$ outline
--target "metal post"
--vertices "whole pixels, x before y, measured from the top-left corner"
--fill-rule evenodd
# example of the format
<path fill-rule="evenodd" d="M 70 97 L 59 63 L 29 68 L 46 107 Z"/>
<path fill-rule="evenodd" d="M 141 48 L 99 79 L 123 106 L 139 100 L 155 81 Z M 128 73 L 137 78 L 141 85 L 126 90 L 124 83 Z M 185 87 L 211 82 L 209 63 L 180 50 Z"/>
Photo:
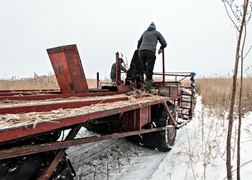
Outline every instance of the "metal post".
<path fill-rule="evenodd" d="M 163 72 L 163 86 L 165 83 L 165 64 L 164 51 L 164 47 L 162 50 L 162 64 L 163 68 L 162 66 Z"/>
<path fill-rule="evenodd" d="M 121 81 L 120 72 L 120 67 L 119 58 L 119 54 L 117 51 L 116 56 L 116 85 L 120 85 L 120 79 Z"/>
<path fill-rule="evenodd" d="M 99 80 L 100 82 L 99 77 L 99 72 L 97 72 L 97 90 L 99 87 Z"/>

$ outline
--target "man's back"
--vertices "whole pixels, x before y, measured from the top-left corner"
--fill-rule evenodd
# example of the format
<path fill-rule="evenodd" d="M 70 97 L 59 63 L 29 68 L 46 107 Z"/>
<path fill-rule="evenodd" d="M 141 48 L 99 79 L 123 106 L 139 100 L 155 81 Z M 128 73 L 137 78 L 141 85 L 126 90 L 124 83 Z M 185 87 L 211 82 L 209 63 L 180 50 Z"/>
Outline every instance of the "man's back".
<path fill-rule="evenodd" d="M 110 77 L 111 79 L 116 78 L 116 63 L 113 63 L 111 67 Z M 124 62 L 123 59 L 120 58 L 119 60 L 120 60 L 119 68 L 119 72 L 121 72 L 121 70 L 125 72 L 127 72 L 126 68 L 122 66 L 121 62 L 122 64 Z"/>
<path fill-rule="evenodd" d="M 141 37 L 139 41 L 141 41 L 138 43 L 141 43 L 139 49 L 140 50 L 150 50 L 154 52 L 155 54 L 156 50 L 157 43 L 158 41 L 160 42 L 162 46 L 166 47 L 167 44 L 166 43 L 165 39 L 163 37 L 158 31 L 154 30 L 146 30 Z"/>
<path fill-rule="evenodd" d="M 111 67 L 110 78 L 115 78 L 116 76 L 116 63 L 113 63 Z"/>

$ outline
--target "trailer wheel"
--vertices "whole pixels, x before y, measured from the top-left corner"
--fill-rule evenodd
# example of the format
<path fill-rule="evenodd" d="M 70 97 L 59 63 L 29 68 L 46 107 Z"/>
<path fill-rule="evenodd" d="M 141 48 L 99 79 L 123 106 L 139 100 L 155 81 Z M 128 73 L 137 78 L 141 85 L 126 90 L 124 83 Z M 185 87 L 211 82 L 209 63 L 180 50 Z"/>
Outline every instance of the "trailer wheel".
<path fill-rule="evenodd" d="M 46 169 L 51 163 L 55 157 L 58 151 L 54 150 L 55 151 L 50 151 L 39 153 L 4 159 L 0 160 L 0 179 L 11 180 L 21 179 L 24 180 L 37 179 Z M 32 144 L 39 144 L 49 142 L 56 142 L 59 137 L 61 132 L 50 132 L 52 133 L 44 134 L 39 136 L 22 139 L 0 144 L 0 150 L 3 149 L 15 147 Z M 69 159 L 65 153 L 59 162 L 56 168 L 51 175 L 50 180 L 63 179 L 73 180 L 75 176 L 75 172 Z"/>
<path fill-rule="evenodd" d="M 139 143 L 141 145 L 157 150 L 164 152 L 171 150 L 175 142 L 176 134 L 176 128 L 172 123 L 171 119 L 168 114 L 168 113 L 165 108 L 161 103 L 160 105 L 152 107 L 152 122 L 155 127 L 160 127 L 171 126 L 171 128 L 161 131 L 154 132 L 150 133 L 142 134 L 135 136 L 131 136 L 127 138 L 129 140 L 135 143 Z M 178 114 L 176 109 L 172 103 L 168 102 L 167 104 L 170 110 L 174 120 L 177 122 Z"/>
<path fill-rule="evenodd" d="M 50 151 L 52 152 L 47 152 L 17 157 L 8 159 L 0 160 L 0 179 L 13 180 L 21 179 L 24 180 L 38 179 L 41 174 L 46 170 L 47 166 L 49 166 L 55 155 L 56 151 Z M 73 180 L 75 175 L 75 172 L 66 154 L 65 154 L 60 161 L 50 178 L 50 180 L 62 179 Z"/>
<path fill-rule="evenodd" d="M 102 135 L 114 133 L 119 132 L 121 132 L 121 126 L 120 116 L 118 115 L 113 115 L 111 116 L 110 116 L 102 118 L 91 120 L 84 123 L 83 126 L 84 127 L 88 130 Z"/>

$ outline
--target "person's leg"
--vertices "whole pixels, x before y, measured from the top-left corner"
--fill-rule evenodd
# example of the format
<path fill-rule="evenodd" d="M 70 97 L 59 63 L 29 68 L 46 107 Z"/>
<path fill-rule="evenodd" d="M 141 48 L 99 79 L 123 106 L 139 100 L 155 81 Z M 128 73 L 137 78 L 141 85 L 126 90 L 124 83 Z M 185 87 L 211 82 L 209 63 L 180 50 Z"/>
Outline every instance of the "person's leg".
<path fill-rule="evenodd" d="M 147 66 L 147 58 L 146 51 L 140 51 L 140 59 L 142 67 L 141 68 L 144 74 L 146 72 Z"/>
<path fill-rule="evenodd" d="M 154 64 L 155 66 L 155 61 L 156 57 L 154 52 L 150 51 L 148 51 L 147 56 L 147 64 L 146 75 L 145 86 L 146 92 L 149 92 L 152 86 L 153 82 L 152 78 L 153 74 Z"/>
<path fill-rule="evenodd" d="M 116 78 L 111 78 L 112 84 L 113 86 L 115 84 L 116 80 Z"/>
<path fill-rule="evenodd" d="M 154 67 L 156 58 L 155 53 L 151 51 L 148 51 L 147 57 L 146 61 L 147 61 L 146 78 L 148 80 L 152 80 L 153 72 Z"/>
<path fill-rule="evenodd" d="M 146 75 L 145 86 L 146 92 L 150 92 L 148 91 L 151 89 L 153 82 L 152 78 L 154 66 L 155 65 L 155 61 L 156 57 L 154 52 L 147 50 L 145 50 L 140 52 L 141 59 L 143 63 L 144 71 Z"/>

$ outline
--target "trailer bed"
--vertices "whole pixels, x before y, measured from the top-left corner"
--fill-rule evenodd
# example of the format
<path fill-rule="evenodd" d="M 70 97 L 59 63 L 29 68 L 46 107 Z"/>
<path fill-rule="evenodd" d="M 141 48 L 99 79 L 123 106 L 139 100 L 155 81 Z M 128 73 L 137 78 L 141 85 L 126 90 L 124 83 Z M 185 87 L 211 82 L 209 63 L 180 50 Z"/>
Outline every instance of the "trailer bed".
<path fill-rule="evenodd" d="M 0 114 L 0 142 L 11 140 L 41 133 L 54 130 L 68 127 L 73 125 L 80 124 L 93 119 L 103 117 L 145 107 L 148 106 L 164 102 L 169 100 L 168 97 L 148 95 L 140 97 L 140 96 L 117 95 L 117 97 L 113 96 L 86 98 L 55 99 L 43 101 L 30 102 L 30 101 L 17 102 L 11 105 L 6 105 L 1 107 L 0 111 L 6 111 L 11 109 L 14 112 L 18 112 L 19 108 L 21 111 L 27 107 L 31 110 L 30 106 L 35 106 L 36 103 L 37 108 L 42 106 L 46 107 L 51 106 L 53 110 L 47 111 L 42 111 L 41 109 L 39 113 L 35 111 L 22 113 L 10 113 Z M 69 105 L 69 103 L 74 105 L 79 104 L 85 102 L 90 102 L 85 105 L 73 108 L 69 108 L 63 109 L 62 103 L 63 104 Z M 58 103 L 61 103 L 61 108 L 58 109 Z M 109 99 L 110 101 L 106 103 Z"/>
<path fill-rule="evenodd" d="M 69 147 L 81 144 L 116 138 L 126 137 L 140 144 L 153 149 L 165 152 L 170 150 L 175 143 L 176 133 L 177 129 L 187 123 L 178 125 L 178 117 L 185 108 L 181 104 L 185 102 L 181 93 L 181 81 L 187 77 L 191 77 L 191 81 L 194 82 L 193 78 L 195 74 L 185 74 L 181 80 L 177 80 L 177 75 L 175 75 L 175 81 L 165 82 L 165 72 L 163 68 L 163 82 L 154 82 L 153 86 L 158 95 L 147 94 L 142 90 L 143 82 L 132 76 L 127 76 L 125 84 L 122 83 L 119 70 L 117 70 L 116 83 L 110 86 L 104 86 L 98 87 L 99 77 L 97 74 L 97 89 L 89 89 L 82 66 L 76 45 L 70 45 L 47 49 L 47 51 L 50 59 L 60 88 L 56 90 L 51 89 L 45 90 L 18 90 L 12 91 L 8 90 L 0 91 L 0 164 L 6 169 L 0 176 L 5 178 L 13 176 L 16 179 L 22 176 L 23 168 L 30 164 L 33 170 L 27 168 L 28 176 L 37 179 L 48 179 L 51 177 L 58 177 L 57 173 L 68 177 L 72 180 L 74 170 L 71 168 L 71 163 L 67 161 L 67 157 L 65 152 Z M 88 137 L 76 137 L 82 127 L 99 133 Z M 188 110 L 188 116 L 192 118 L 193 104 L 193 91 L 191 91 L 190 98 Z M 58 138 L 67 131 L 69 133 L 63 138 Z M 116 53 L 116 61 L 118 64 L 119 53 Z M 14 168 L 18 173 L 8 172 Z M 72 173 L 68 170 L 72 169 Z"/>

